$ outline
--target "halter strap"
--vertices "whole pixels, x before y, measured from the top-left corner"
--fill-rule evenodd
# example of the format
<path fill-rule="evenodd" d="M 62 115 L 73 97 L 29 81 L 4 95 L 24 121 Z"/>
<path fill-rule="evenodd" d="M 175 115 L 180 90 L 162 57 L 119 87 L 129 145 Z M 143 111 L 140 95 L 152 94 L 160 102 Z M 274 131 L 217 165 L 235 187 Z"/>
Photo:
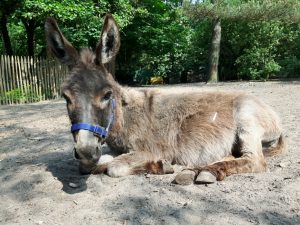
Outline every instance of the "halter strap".
<path fill-rule="evenodd" d="M 79 130 L 86 130 L 90 131 L 96 135 L 101 137 L 102 138 L 107 138 L 108 136 L 108 134 L 115 116 L 114 117 L 116 105 L 115 99 L 112 99 L 110 100 L 111 104 L 111 113 L 109 119 L 108 124 L 106 128 L 96 125 L 92 125 L 88 123 L 77 123 L 72 125 L 71 128 L 71 132 L 73 133 Z"/>
<path fill-rule="evenodd" d="M 86 123 L 76 123 L 78 124 L 73 124 L 71 127 L 71 131 L 72 133 L 79 130 L 86 130 L 90 131 L 99 136 L 103 138 L 106 138 L 108 135 L 108 133 L 105 128 L 98 126 L 93 125 Z"/>

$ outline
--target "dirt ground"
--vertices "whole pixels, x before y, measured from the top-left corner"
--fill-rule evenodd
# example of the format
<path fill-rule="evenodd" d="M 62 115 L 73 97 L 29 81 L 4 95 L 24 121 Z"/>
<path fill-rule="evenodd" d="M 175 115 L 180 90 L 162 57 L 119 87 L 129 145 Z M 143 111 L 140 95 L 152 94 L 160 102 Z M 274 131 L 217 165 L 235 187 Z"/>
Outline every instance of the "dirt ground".
<path fill-rule="evenodd" d="M 179 186 L 171 183 L 175 174 L 159 176 L 152 175 L 148 176 L 143 175 L 118 178 L 111 178 L 105 175 L 99 175 L 83 176 L 78 173 L 77 163 L 72 156 L 73 141 L 69 131 L 70 127 L 64 101 L 60 100 L 48 101 L 32 104 L 12 106 L 0 106 L 0 224 L 64 224 L 76 225 L 87 224 L 102 224 L 106 225 L 127 224 L 168 224 L 237 225 L 264 224 L 268 225 L 279 224 L 300 224 L 300 81 L 292 82 L 268 82 L 222 83 L 214 85 L 196 84 L 179 87 L 188 89 L 192 88 L 242 90 L 252 93 L 274 107 L 282 119 L 289 146 L 286 153 L 275 158 L 268 159 L 269 172 L 258 174 L 244 174 L 227 177 L 224 181 L 205 186 L 201 185 Z M 180 166 L 175 166 L 176 171 L 180 170 Z M 169 86 L 168 88 L 178 88 L 178 86 Z M 70 181 L 75 187 L 71 187 Z"/>

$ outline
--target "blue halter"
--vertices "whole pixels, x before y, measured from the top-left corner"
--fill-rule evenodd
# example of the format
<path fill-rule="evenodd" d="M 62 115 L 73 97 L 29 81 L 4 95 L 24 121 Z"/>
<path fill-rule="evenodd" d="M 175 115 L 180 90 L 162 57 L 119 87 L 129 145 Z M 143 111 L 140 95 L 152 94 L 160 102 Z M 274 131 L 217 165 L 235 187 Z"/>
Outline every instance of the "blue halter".
<path fill-rule="evenodd" d="M 109 130 L 110 130 L 112 122 L 113 122 L 115 115 L 114 117 L 116 105 L 115 99 L 112 98 L 110 101 L 111 103 L 111 112 L 108 124 L 106 128 L 97 125 L 93 125 L 86 123 L 77 123 L 72 125 L 71 128 L 71 132 L 73 133 L 79 130 L 86 130 L 90 131 L 96 135 L 102 138 L 107 138 Z"/>

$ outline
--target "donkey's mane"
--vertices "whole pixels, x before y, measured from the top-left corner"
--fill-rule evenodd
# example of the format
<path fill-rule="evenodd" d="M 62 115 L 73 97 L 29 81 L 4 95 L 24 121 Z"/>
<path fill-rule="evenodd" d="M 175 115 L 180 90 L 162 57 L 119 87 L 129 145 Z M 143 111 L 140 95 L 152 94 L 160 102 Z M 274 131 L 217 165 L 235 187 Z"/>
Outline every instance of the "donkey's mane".
<path fill-rule="evenodd" d="M 85 48 L 80 51 L 80 62 L 81 62 L 87 67 L 94 66 L 95 64 L 95 59 L 96 57 L 94 52 L 89 48 Z"/>

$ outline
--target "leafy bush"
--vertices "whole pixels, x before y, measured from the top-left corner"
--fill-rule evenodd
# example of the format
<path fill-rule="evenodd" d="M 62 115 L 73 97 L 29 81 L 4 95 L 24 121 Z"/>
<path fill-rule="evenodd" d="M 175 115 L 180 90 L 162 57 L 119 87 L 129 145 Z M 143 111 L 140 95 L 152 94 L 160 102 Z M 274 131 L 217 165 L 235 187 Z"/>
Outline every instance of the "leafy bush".
<path fill-rule="evenodd" d="M 238 21 L 233 23 L 227 22 L 223 24 L 224 35 L 222 41 L 223 52 L 221 52 L 221 64 L 225 61 L 224 69 L 225 73 L 233 72 L 238 76 L 233 79 L 254 80 L 265 80 L 272 76 L 277 75 L 281 68 L 281 66 L 278 61 L 278 57 L 280 57 L 278 50 L 282 39 L 286 39 L 289 34 L 285 29 L 285 24 L 273 21 L 271 22 L 243 22 Z"/>
<path fill-rule="evenodd" d="M 25 102 L 25 98 L 26 99 L 24 94 L 20 88 L 15 89 L 10 91 L 5 92 L 3 96 L 1 96 L 1 102 L 4 102 L 5 99 L 9 99 L 14 103 Z"/>
<path fill-rule="evenodd" d="M 239 68 L 238 75 L 238 79 L 254 80 L 258 80 L 262 79 L 264 80 L 269 79 L 270 75 L 274 74 L 281 70 L 281 66 L 272 58 L 263 56 L 261 51 L 257 50 L 255 50 L 251 52 L 250 51 L 241 56 L 236 60 L 236 64 L 237 64 Z"/>
<path fill-rule="evenodd" d="M 280 76 L 286 78 L 300 78 L 300 59 L 295 56 L 288 56 L 279 62 L 282 67 L 282 68 L 280 71 Z"/>
<path fill-rule="evenodd" d="M 18 88 L 5 92 L 3 96 L 0 97 L 0 102 L 3 103 L 4 103 L 4 101 L 8 99 L 13 103 L 22 103 L 35 102 L 40 100 L 41 98 L 38 94 L 34 93 L 31 89 L 29 85 L 26 89 L 22 89 L 24 90 L 23 92 L 21 88 Z"/>
<path fill-rule="evenodd" d="M 136 71 L 135 70 L 134 78 L 134 82 L 141 85 L 145 84 L 149 84 L 150 79 L 153 75 L 153 71 L 146 69 L 140 69 Z"/>

